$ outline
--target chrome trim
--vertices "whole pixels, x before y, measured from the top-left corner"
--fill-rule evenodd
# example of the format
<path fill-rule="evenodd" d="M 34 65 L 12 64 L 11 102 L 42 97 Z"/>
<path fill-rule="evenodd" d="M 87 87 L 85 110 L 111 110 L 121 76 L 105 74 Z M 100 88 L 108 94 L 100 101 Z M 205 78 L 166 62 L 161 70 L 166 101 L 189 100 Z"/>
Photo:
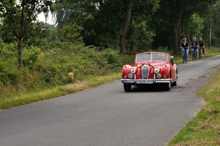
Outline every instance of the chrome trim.
<path fill-rule="evenodd" d="M 148 65 L 144 65 L 141 69 L 142 80 L 143 79 L 147 79 L 148 78 L 150 69 Z"/>
<path fill-rule="evenodd" d="M 130 84 L 147 84 L 162 83 L 171 83 L 172 81 L 172 79 L 121 79 L 122 84 L 123 83 Z M 142 80 L 151 81 L 153 82 L 138 83 L 138 80 Z"/>

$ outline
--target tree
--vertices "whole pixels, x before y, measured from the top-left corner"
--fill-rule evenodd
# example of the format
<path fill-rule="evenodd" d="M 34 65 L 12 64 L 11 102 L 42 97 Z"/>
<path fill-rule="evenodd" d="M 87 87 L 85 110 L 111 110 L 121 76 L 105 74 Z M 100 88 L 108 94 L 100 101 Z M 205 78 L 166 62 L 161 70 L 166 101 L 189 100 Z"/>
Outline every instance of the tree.
<path fill-rule="evenodd" d="M 84 29 L 82 28 L 76 24 L 71 24 L 69 25 L 65 25 L 64 24 L 63 29 L 58 29 L 58 33 L 57 34 L 61 41 L 65 42 L 80 43 L 82 42 L 82 37 L 80 36 L 80 32 Z"/>
<path fill-rule="evenodd" d="M 190 31 L 189 35 L 191 39 L 194 37 L 200 36 L 201 38 L 202 34 L 201 31 L 204 27 L 203 22 L 204 20 L 201 18 L 200 17 L 198 14 L 195 14 L 191 15 L 188 25 L 189 33 Z"/>
<path fill-rule="evenodd" d="M 155 11 L 158 6 L 158 0 L 153 0 L 149 1 L 145 0 L 104 0 L 106 1 L 100 0 L 68 0 L 68 5 L 71 10 L 71 13 L 68 20 L 72 23 L 76 23 L 85 29 L 82 31 L 83 39 L 86 45 L 94 45 L 104 47 L 120 48 L 121 52 L 125 54 L 126 50 L 127 38 L 131 38 L 128 34 L 128 30 L 133 20 L 138 23 L 146 22 L 149 18 L 154 10 Z M 130 33 L 129 33 L 129 35 L 134 35 Z"/>
<path fill-rule="evenodd" d="M 192 1 L 184 0 L 161 0 L 159 4 L 160 4 L 160 9 L 156 12 L 155 17 L 160 17 L 161 24 L 166 23 L 164 24 L 169 24 L 169 27 L 166 29 L 171 29 L 173 35 L 168 37 L 172 37 L 172 49 L 174 54 L 179 54 L 180 39 L 180 35 L 181 37 L 187 35 L 188 35 L 188 38 L 190 33 L 189 31 L 189 22 L 192 15 L 196 13 L 200 15 L 201 14 L 207 13 L 207 3 L 211 3 L 215 2 L 217 0 L 210 0 L 207 2 L 207 0 L 190 0 Z"/>
<path fill-rule="evenodd" d="M 32 45 L 34 46 L 38 46 L 42 43 L 45 38 L 47 38 L 50 33 L 49 27 L 44 23 L 42 22 L 31 22 L 29 25 L 25 34 L 22 41 L 23 46 L 28 45 L 28 46 Z M 16 36 L 13 35 L 13 32 L 9 26 L 6 20 L 2 23 L 3 25 L 1 31 L 1 36 L 2 40 L 6 43 L 15 43 L 17 39 L 16 40 Z"/>
<path fill-rule="evenodd" d="M 54 11 L 53 7 L 52 9 L 53 0 L 0 0 L 0 10 L 1 12 L 0 17 L 5 17 L 9 26 L 13 32 L 17 39 L 18 53 L 18 60 L 19 68 L 22 68 L 23 66 L 23 59 L 22 54 L 23 48 L 22 41 L 28 28 L 30 23 L 33 21 L 35 21 L 37 16 L 42 12 L 48 12 L 49 10 Z"/>
<path fill-rule="evenodd" d="M 124 24 L 122 28 L 122 30 L 120 36 L 120 48 L 121 52 L 126 53 L 125 42 L 126 44 L 126 36 L 129 24 L 130 23 L 131 13 L 133 2 L 133 0 L 128 0 L 127 5 L 126 12 L 125 10 L 126 16 L 124 22 Z"/>
<path fill-rule="evenodd" d="M 58 28 L 61 29 L 63 28 L 63 26 L 68 24 L 68 21 L 67 21 L 71 12 L 71 9 L 68 8 L 72 6 L 70 6 L 66 4 L 66 0 L 65 2 L 64 0 L 60 2 L 55 5 L 54 4 L 54 9 L 55 7 L 56 11 L 52 12 L 52 17 L 55 22 L 55 26 L 56 24 Z M 48 19 L 49 13 L 48 11 L 47 13 L 43 13 L 45 14 L 45 18 Z"/>

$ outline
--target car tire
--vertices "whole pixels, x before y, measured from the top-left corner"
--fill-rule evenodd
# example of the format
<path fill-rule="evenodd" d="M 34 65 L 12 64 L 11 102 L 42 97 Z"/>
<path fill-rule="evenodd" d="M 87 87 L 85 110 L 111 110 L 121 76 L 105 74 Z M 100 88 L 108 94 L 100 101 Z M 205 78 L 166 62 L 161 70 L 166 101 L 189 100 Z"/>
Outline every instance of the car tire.
<path fill-rule="evenodd" d="M 177 86 L 177 81 L 173 82 L 172 85 L 173 86 Z M 178 79 L 178 71 L 176 71 L 176 81 Z"/>
<path fill-rule="evenodd" d="M 164 85 L 164 89 L 165 91 L 169 91 L 171 88 L 171 83 L 167 83 L 165 84 Z"/>
<path fill-rule="evenodd" d="M 176 86 L 177 84 L 177 82 L 173 82 L 172 85 L 172 86 Z"/>
<path fill-rule="evenodd" d="M 124 91 L 126 92 L 130 92 L 131 90 L 131 85 L 124 84 Z"/>

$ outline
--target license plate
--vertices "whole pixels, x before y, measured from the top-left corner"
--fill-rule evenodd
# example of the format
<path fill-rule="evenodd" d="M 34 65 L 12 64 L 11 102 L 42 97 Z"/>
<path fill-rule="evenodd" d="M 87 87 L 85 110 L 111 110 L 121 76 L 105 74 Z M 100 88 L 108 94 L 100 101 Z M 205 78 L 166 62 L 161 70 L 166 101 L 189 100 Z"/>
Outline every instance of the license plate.
<path fill-rule="evenodd" d="M 140 84 L 144 84 L 144 83 L 148 84 L 152 84 L 153 82 L 153 80 L 146 79 L 144 80 L 137 80 L 137 83 Z"/>

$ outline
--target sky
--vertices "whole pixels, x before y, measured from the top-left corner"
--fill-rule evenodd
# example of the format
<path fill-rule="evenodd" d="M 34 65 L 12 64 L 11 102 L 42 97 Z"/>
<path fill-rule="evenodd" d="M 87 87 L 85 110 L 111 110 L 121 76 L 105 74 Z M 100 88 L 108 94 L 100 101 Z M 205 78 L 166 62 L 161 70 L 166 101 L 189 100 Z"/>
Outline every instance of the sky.
<path fill-rule="evenodd" d="M 45 22 L 45 18 L 44 13 L 40 13 L 38 16 L 38 20 L 44 22 Z M 53 15 L 49 14 L 49 18 L 47 19 L 46 23 L 53 24 L 55 23 L 52 21 L 52 16 Z"/>

